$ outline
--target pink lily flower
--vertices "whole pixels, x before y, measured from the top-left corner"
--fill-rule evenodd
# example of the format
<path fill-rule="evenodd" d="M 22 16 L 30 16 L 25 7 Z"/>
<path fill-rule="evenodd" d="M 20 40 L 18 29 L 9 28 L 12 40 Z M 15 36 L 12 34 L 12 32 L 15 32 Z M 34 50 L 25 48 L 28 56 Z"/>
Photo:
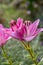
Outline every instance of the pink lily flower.
<path fill-rule="evenodd" d="M 6 33 L 7 33 L 13 37 L 13 38 L 21 40 L 30 41 L 36 37 L 39 33 L 43 31 L 43 28 L 37 28 L 40 20 L 38 18 L 35 22 L 31 23 L 31 21 L 25 21 L 25 22 L 24 24 L 23 19 L 19 18 L 18 17 L 17 21 L 13 20 L 11 20 L 10 25 L 11 26 L 10 29 L 6 29 Z"/>
<path fill-rule="evenodd" d="M 1 23 L 0 25 L 0 47 L 4 45 L 11 37 L 7 34 L 5 34 L 3 25 Z"/>

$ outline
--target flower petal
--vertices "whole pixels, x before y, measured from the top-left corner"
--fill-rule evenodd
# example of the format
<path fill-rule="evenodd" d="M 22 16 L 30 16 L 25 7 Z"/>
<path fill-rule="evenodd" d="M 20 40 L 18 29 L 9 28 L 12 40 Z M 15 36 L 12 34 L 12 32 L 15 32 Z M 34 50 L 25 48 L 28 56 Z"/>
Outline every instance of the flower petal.
<path fill-rule="evenodd" d="M 0 46 L 4 45 L 11 37 L 10 35 L 9 37 L 9 35 L 5 33 L 4 28 L 1 28 L 0 31 Z"/>
<path fill-rule="evenodd" d="M 15 20 L 12 20 L 11 19 L 10 24 L 12 31 L 15 31 L 17 29 L 16 22 Z"/>
<path fill-rule="evenodd" d="M 23 39 L 26 41 L 32 41 L 30 40 L 34 39 L 34 37 L 36 37 L 39 33 L 43 31 L 43 28 L 41 28 L 37 29 L 37 30 L 33 36 L 30 36 Z"/>
<path fill-rule="evenodd" d="M 16 23 L 16 21 L 15 20 L 11 20 L 10 23 L 11 27 L 15 25 Z"/>
<path fill-rule="evenodd" d="M 20 30 L 21 28 L 23 23 L 23 19 L 22 18 L 18 18 L 17 21 L 17 26 Z"/>
<path fill-rule="evenodd" d="M 29 28 L 30 35 L 33 35 L 37 29 L 38 25 L 40 20 L 38 19 L 30 25 Z"/>
<path fill-rule="evenodd" d="M 41 32 L 43 31 L 43 28 L 39 28 L 39 30 L 38 28 L 34 35 L 35 36 L 36 36 Z"/>
<path fill-rule="evenodd" d="M 32 40 L 35 36 L 31 36 L 23 38 L 26 42 L 27 40 L 27 42 Z"/>

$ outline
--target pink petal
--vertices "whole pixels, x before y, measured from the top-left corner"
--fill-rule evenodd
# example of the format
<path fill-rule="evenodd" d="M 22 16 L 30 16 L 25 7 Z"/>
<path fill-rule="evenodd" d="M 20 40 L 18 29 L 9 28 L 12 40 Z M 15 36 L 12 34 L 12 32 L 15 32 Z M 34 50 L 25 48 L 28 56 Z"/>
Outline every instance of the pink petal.
<path fill-rule="evenodd" d="M 37 29 L 38 25 L 40 20 L 38 19 L 30 25 L 29 28 L 30 35 L 33 35 Z"/>
<path fill-rule="evenodd" d="M 39 30 L 38 28 L 34 34 L 34 36 L 36 36 L 41 32 L 43 31 L 43 28 L 39 28 Z"/>
<path fill-rule="evenodd" d="M 10 38 L 12 37 L 7 34 L 5 34 L 5 40 L 7 40 L 12 39 Z"/>
<path fill-rule="evenodd" d="M 0 46 L 2 42 L 3 42 L 4 36 L 3 32 L 0 28 Z"/>
<path fill-rule="evenodd" d="M 33 36 L 29 36 L 24 38 L 25 41 L 30 41 L 36 37 L 39 33 L 43 31 L 43 28 L 41 28 L 37 30 Z"/>
<path fill-rule="evenodd" d="M 10 38 L 11 40 L 11 36 L 8 36 L 10 35 L 5 33 L 5 28 L 1 28 L 0 31 L 0 46 L 4 45 Z"/>
<path fill-rule="evenodd" d="M 18 32 L 19 33 L 15 32 L 17 33 L 13 32 L 10 34 L 13 38 L 18 39 L 22 39 L 22 37 L 20 33 Z"/>
<path fill-rule="evenodd" d="M 23 38 L 26 42 L 27 40 L 27 42 L 32 40 L 35 36 L 31 36 Z"/>
<path fill-rule="evenodd" d="M 10 28 L 6 28 L 5 33 L 6 33 L 14 38 L 22 40 L 21 39 L 23 38 L 24 34 L 26 34 L 25 30 L 26 32 L 25 26 L 22 26 L 22 29 L 20 29 L 16 31 L 12 31 L 12 29 Z"/>
<path fill-rule="evenodd" d="M 6 34 L 7 34 L 16 39 L 21 39 L 21 35 L 18 31 L 14 32 L 9 30 L 6 30 Z"/>
<path fill-rule="evenodd" d="M 23 19 L 22 18 L 18 18 L 17 21 L 17 26 L 20 30 L 21 28 L 23 23 Z"/>
<path fill-rule="evenodd" d="M 16 22 L 15 20 L 12 20 L 11 19 L 10 24 L 12 31 L 15 31 L 17 29 Z"/>
<path fill-rule="evenodd" d="M 5 32 L 8 34 L 12 37 L 16 39 L 22 39 L 23 34 L 21 33 L 23 32 L 18 31 L 12 32 L 14 31 L 8 32 L 10 31 Z"/>
<path fill-rule="evenodd" d="M 13 26 L 17 23 L 16 22 L 15 20 L 11 20 L 10 23 L 11 26 Z"/>

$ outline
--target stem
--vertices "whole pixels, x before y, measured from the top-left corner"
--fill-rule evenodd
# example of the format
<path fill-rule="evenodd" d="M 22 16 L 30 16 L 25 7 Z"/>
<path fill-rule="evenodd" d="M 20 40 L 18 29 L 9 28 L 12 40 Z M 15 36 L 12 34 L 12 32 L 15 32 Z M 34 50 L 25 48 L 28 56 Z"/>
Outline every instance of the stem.
<path fill-rule="evenodd" d="M 27 46 L 22 40 L 22 44 L 23 44 L 26 49 L 27 47 Z"/>
<path fill-rule="evenodd" d="M 38 64 L 34 55 L 32 51 L 33 51 L 28 43 L 28 47 L 31 49 L 28 49 L 28 50 L 30 54 L 32 59 L 36 65 L 38 65 Z"/>
<path fill-rule="evenodd" d="M 26 44 L 22 41 L 22 43 L 27 51 L 29 52 L 32 59 L 35 64 L 35 65 L 39 65 L 38 64 L 35 58 L 31 48 L 29 44 L 28 45 Z"/>
<path fill-rule="evenodd" d="M 12 61 L 8 59 L 8 57 L 3 47 L 4 46 L 1 47 L 3 52 L 3 56 L 7 59 L 9 64 L 12 65 Z"/>

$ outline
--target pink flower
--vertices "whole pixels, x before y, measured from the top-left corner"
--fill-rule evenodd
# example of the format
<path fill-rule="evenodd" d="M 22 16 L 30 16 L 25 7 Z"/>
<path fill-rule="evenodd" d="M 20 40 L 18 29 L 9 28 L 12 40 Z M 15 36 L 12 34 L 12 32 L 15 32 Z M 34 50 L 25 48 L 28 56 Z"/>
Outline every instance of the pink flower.
<path fill-rule="evenodd" d="M 3 25 L 1 23 L 0 25 L 0 46 L 3 46 L 6 42 L 8 40 L 11 38 L 8 34 L 5 34 Z"/>
<path fill-rule="evenodd" d="M 31 23 L 31 21 L 24 21 L 23 23 L 23 19 L 19 18 L 18 17 L 17 21 L 13 20 L 11 20 L 10 25 L 11 26 L 10 29 L 6 29 L 6 33 L 7 33 L 13 37 L 14 38 L 21 40 L 30 41 L 36 37 L 42 30 L 43 32 L 43 28 L 37 28 L 40 20 L 38 18 L 35 22 Z M 25 23 L 24 24 L 24 22 L 25 22 Z"/>

